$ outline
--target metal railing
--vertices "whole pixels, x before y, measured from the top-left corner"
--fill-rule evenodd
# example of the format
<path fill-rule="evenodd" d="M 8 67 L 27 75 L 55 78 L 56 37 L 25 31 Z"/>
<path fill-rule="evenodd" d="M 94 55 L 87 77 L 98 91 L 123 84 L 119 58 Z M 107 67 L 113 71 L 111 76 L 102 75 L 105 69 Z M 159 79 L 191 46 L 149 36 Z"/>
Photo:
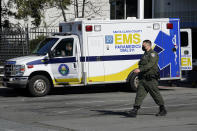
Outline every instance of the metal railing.
<path fill-rule="evenodd" d="M 46 36 L 48 36 L 52 34 L 52 33 L 59 32 L 59 27 L 57 26 L 53 26 L 55 27 L 45 27 L 33 28 L 29 28 L 28 31 L 29 36 L 29 40 L 36 39 L 37 39 L 37 37 L 41 35 Z"/>
<path fill-rule="evenodd" d="M 29 48 L 27 34 L 22 28 L 3 28 L 1 32 L 0 33 L 0 66 L 3 66 L 5 61 L 5 60 L 19 56 L 27 55 L 29 52 Z"/>
<path fill-rule="evenodd" d="M 59 27 L 48 27 L 30 28 L 23 28 L 18 25 L 15 25 L 9 28 L 2 28 L 0 31 L 0 78 L 1 76 L 2 78 L 4 70 L 3 72 L 4 65 L 6 60 L 9 59 L 21 56 L 28 55 L 30 52 L 30 45 L 29 41 L 35 39 L 39 38 L 37 37 L 43 35 L 43 36 L 47 36 L 51 35 L 51 34 L 59 31 Z M 1 81 L 1 77 L 0 79 Z"/>

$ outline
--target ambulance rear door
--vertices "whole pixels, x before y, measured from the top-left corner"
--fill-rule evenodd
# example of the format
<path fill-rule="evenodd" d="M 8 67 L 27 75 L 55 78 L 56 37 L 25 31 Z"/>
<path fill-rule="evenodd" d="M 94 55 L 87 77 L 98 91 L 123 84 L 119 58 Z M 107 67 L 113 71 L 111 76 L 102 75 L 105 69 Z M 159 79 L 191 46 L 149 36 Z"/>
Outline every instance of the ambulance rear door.
<path fill-rule="evenodd" d="M 181 72 L 180 65 L 181 67 L 180 56 L 180 50 L 181 52 L 180 43 L 180 39 L 179 20 L 177 19 L 170 18 L 169 21 L 162 21 L 162 25 L 161 30 L 158 35 L 155 41 L 156 44 L 158 49 L 157 50 L 159 56 L 159 60 L 158 65 L 160 70 L 160 74 L 161 80 L 167 80 L 180 79 L 181 77 Z"/>
<path fill-rule="evenodd" d="M 181 69 L 182 71 L 187 70 L 192 70 L 192 40 L 191 29 L 181 29 Z"/>

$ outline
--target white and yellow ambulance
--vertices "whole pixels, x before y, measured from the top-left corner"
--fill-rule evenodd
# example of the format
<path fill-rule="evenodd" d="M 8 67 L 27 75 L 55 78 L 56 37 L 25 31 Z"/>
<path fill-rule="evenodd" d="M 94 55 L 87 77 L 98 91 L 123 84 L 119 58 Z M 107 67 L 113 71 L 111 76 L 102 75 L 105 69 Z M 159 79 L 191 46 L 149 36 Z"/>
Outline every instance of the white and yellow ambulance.
<path fill-rule="evenodd" d="M 4 85 L 11 88 L 20 87 L 27 88 L 33 96 L 42 96 L 47 95 L 50 90 L 50 88 L 60 86 L 71 86 L 114 83 L 130 83 L 131 88 L 135 89 L 137 84 L 137 76 L 133 72 L 134 69 L 138 68 L 138 62 L 144 52 L 142 50 L 142 41 L 148 39 L 152 41 L 154 50 L 159 54 L 159 61 L 158 66 L 160 70 L 161 80 L 181 79 L 181 59 L 180 36 L 180 28 L 179 19 L 173 18 L 166 18 L 164 19 L 145 19 L 141 20 L 137 19 L 129 20 L 88 20 L 78 19 L 72 22 L 60 23 L 60 33 L 50 36 L 40 43 L 32 55 L 11 59 L 6 62 L 5 69 Z"/>
<path fill-rule="evenodd" d="M 180 30 L 181 38 L 180 37 L 181 41 L 181 64 L 182 76 L 182 80 L 181 78 L 182 82 L 184 80 L 188 81 L 189 77 L 189 75 L 188 77 L 190 71 L 193 69 L 192 56 L 192 30 L 188 28 L 186 29 L 182 29 Z"/>

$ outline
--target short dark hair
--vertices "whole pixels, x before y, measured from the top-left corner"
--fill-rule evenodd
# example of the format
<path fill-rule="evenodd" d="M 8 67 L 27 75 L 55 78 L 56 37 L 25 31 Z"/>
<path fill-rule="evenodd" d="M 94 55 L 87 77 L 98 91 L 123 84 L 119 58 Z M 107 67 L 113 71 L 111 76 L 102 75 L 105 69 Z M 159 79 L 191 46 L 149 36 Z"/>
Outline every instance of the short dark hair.
<path fill-rule="evenodd" d="M 152 44 L 150 40 L 144 40 L 143 43 L 148 43 L 151 47 Z"/>

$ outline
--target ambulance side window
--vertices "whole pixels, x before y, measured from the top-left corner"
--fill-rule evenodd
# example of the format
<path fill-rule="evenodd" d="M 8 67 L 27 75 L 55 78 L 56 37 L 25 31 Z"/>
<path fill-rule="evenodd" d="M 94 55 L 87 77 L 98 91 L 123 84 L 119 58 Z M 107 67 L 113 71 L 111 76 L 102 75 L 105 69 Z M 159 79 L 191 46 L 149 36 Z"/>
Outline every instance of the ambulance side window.
<path fill-rule="evenodd" d="M 72 38 L 68 38 L 61 40 L 56 47 L 53 52 L 54 52 L 54 56 L 57 57 L 62 57 L 73 56 L 73 43 L 74 39 Z"/>
<path fill-rule="evenodd" d="M 181 32 L 181 47 L 187 47 L 188 45 L 188 33 L 186 32 Z"/>

